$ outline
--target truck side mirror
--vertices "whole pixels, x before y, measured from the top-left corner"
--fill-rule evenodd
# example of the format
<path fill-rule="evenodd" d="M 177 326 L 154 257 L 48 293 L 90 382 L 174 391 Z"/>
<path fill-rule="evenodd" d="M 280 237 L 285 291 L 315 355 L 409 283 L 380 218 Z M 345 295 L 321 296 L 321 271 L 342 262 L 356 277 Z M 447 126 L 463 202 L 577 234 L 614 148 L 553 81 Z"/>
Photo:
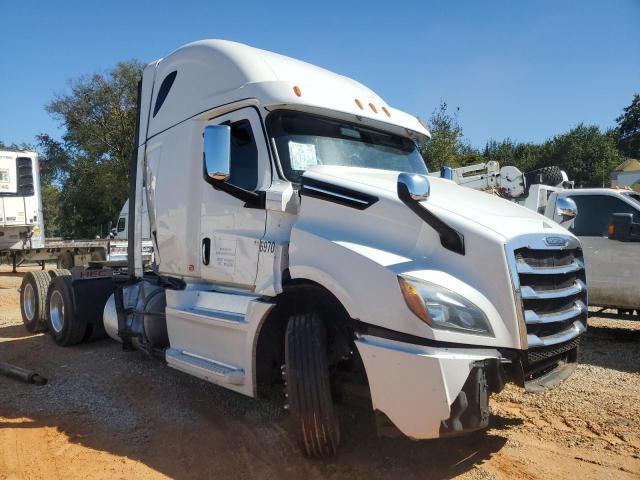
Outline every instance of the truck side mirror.
<path fill-rule="evenodd" d="M 566 228 L 569 228 L 574 220 L 578 214 L 578 209 L 575 201 L 570 198 L 566 197 L 558 197 L 556 201 L 556 208 L 554 214 L 554 221 L 560 224 Z"/>
<path fill-rule="evenodd" d="M 211 182 L 220 183 L 227 181 L 230 175 L 230 158 L 231 130 L 228 125 L 214 125 L 205 127 L 204 133 L 203 152 L 203 161 L 205 178 Z"/>
<path fill-rule="evenodd" d="M 423 201 L 428 199 L 430 192 L 430 186 L 429 179 L 425 175 L 404 173 L 400 173 L 398 177 L 398 191 L 404 191 L 413 201 Z"/>
<path fill-rule="evenodd" d="M 442 168 L 441 166 L 440 177 L 449 180 L 453 180 L 453 170 L 451 167 L 447 166 L 443 166 Z"/>
<path fill-rule="evenodd" d="M 612 219 L 608 229 L 608 235 L 609 239 L 625 242 L 636 242 L 640 241 L 640 223 L 633 223 L 633 214 L 629 213 L 616 213 L 612 215 Z"/>

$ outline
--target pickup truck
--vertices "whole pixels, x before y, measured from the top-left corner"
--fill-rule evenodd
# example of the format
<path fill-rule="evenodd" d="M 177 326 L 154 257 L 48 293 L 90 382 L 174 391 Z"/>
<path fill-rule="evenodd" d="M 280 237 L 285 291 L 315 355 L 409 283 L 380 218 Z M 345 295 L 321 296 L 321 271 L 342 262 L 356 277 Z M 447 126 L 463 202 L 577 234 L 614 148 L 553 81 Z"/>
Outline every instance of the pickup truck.
<path fill-rule="evenodd" d="M 605 308 L 617 308 L 619 313 L 640 315 L 640 194 L 631 190 L 607 188 L 589 188 L 583 189 L 563 190 L 556 192 L 557 201 L 569 199 L 576 203 L 578 214 L 569 230 L 580 239 L 584 253 L 588 283 L 589 304 Z"/>

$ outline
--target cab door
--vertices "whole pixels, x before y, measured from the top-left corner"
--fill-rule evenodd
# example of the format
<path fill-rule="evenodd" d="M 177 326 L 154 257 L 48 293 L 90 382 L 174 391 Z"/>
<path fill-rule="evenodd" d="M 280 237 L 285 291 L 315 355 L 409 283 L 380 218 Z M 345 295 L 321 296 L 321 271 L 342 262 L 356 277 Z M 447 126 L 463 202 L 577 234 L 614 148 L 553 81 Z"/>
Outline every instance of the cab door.
<path fill-rule="evenodd" d="M 264 205 L 249 204 L 227 192 L 219 190 L 208 184 L 203 180 L 201 209 L 201 279 L 214 283 L 252 290 L 255 286 L 260 246 L 260 241 L 265 234 L 266 212 Z M 256 192 L 265 191 L 271 183 L 271 173 L 269 153 L 258 113 L 253 107 L 247 107 L 216 118 L 204 124 L 203 129 L 210 125 L 229 125 L 231 130 L 230 167 L 229 183 L 248 191 Z"/>

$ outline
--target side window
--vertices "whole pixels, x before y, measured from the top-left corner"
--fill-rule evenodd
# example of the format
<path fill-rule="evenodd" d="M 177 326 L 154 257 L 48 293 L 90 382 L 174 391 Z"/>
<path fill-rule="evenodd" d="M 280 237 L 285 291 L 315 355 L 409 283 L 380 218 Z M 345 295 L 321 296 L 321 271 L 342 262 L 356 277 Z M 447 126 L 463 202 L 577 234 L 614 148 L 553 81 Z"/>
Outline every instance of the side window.
<path fill-rule="evenodd" d="M 639 213 L 632 206 L 621 200 L 612 196 L 606 195 L 575 195 L 570 197 L 575 201 L 578 208 L 578 214 L 570 231 L 578 236 L 607 236 L 608 227 L 614 213 L 634 213 L 634 221 L 638 221 Z"/>
<path fill-rule="evenodd" d="M 126 222 L 126 218 L 124 217 L 120 217 L 117 224 L 117 232 L 119 233 L 124 231 L 125 229 Z"/>
<path fill-rule="evenodd" d="M 165 101 L 177 75 L 177 71 L 173 71 L 166 76 L 161 85 L 159 89 L 155 104 L 153 113 L 153 117 L 155 117 Z"/>
<path fill-rule="evenodd" d="M 249 191 L 255 190 L 258 180 L 258 150 L 249 120 L 242 120 L 230 124 L 231 130 L 231 150 L 230 176 L 229 183 Z"/>

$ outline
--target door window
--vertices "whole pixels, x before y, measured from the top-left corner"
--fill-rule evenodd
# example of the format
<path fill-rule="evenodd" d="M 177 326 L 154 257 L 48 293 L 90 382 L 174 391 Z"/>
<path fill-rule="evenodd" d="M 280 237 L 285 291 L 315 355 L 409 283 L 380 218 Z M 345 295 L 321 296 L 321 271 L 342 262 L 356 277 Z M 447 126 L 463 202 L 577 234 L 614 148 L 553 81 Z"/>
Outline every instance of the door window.
<path fill-rule="evenodd" d="M 613 196 L 605 195 L 575 195 L 568 197 L 574 200 L 578 208 L 578 214 L 570 231 L 578 236 L 607 236 L 608 227 L 612 220 L 613 213 L 632 213 L 636 222 L 640 220 L 640 213 L 630 205 L 623 201 Z"/>
<path fill-rule="evenodd" d="M 256 189 L 258 181 L 258 150 L 249 120 L 241 120 L 229 124 L 231 128 L 231 145 L 230 154 L 231 154 L 229 183 L 238 187 L 251 191 Z"/>

